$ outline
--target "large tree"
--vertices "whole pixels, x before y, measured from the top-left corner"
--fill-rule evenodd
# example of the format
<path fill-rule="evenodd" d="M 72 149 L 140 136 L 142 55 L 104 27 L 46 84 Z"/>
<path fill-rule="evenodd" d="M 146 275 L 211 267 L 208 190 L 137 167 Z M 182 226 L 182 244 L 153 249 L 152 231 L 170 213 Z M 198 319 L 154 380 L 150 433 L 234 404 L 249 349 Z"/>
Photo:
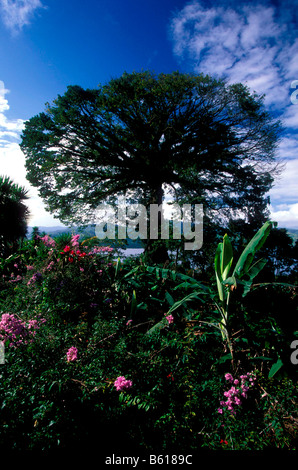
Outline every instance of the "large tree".
<path fill-rule="evenodd" d="M 271 187 L 276 169 L 275 152 L 281 127 L 265 109 L 263 97 L 251 92 L 241 84 L 228 85 L 224 80 L 215 79 L 209 76 L 176 73 L 156 75 L 148 71 L 139 73 L 125 74 L 95 89 L 84 89 L 78 86 L 69 86 L 65 94 L 59 97 L 43 112 L 26 122 L 21 145 L 26 157 L 27 179 L 37 187 L 49 210 L 61 220 L 67 223 L 87 223 L 91 221 L 94 210 L 100 202 L 111 201 L 117 196 L 129 193 L 137 202 L 145 204 L 153 203 L 162 204 L 165 190 L 178 202 L 203 203 L 205 214 L 214 217 L 230 216 L 233 212 L 244 215 L 248 221 L 256 215 L 264 216 L 268 202 L 266 195 Z"/>
<path fill-rule="evenodd" d="M 28 199 L 27 190 L 23 187 L 15 183 L 8 176 L 0 176 L 0 252 L 1 256 L 5 256 L 10 250 L 13 247 L 14 243 L 26 236 L 27 226 L 27 220 L 29 216 L 29 212 L 28 208 L 23 202 Z"/>

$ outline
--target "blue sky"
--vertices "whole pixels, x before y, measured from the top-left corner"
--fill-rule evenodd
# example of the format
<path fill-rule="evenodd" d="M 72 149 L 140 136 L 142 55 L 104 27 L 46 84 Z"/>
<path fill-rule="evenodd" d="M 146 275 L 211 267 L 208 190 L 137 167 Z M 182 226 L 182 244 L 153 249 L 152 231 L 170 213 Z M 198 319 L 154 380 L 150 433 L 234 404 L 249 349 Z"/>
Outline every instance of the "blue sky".
<path fill-rule="evenodd" d="M 283 172 L 270 193 L 272 218 L 278 221 L 280 227 L 298 228 L 298 134 L 298 95 L 295 91 L 298 86 L 298 10 L 293 1 L 260 1 L 246 2 L 229 0 L 209 1 L 161 0 L 88 0 L 84 2 L 73 0 L 0 0 L 0 174 L 9 175 L 18 183 L 28 188 L 30 197 L 28 204 L 32 215 L 29 225 L 59 225 L 59 221 L 46 212 L 35 188 L 31 187 L 25 178 L 24 157 L 19 147 L 21 131 L 26 120 L 45 109 L 45 102 L 51 102 L 57 95 L 65 92 L 68 85 L 74 84 L 94 88 L 127 71 L 150 69 L 157 73 L 178 70 L 182 72 L 201 72 L 226 77 L 229 82 L 242 82 L 257 92 L 266 95 L 265 102 L 270 111 L 281 118 L 286 128 L 277 154 L 286 164 Z"/>

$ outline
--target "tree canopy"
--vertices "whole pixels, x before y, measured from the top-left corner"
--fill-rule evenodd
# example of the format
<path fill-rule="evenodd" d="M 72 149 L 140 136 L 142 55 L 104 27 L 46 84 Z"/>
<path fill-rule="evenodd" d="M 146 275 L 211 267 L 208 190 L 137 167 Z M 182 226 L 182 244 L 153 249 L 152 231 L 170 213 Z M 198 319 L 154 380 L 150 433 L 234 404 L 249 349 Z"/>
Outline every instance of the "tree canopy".
<path fill-rule="evenodd" d="M 178 72 L 156 75 L 150 71 L 126 73 L 95 89 L 84 89 L 79 86 L 69 86 L 64 95 L 60 96 L 42 112 L 26 122 L 22 138 L 21 147 L 26 156 L 27 177 L 31 184 L 37 187 L 49 210 L 64 223 L 90 223 L 95 208 L 103 201 L 110 202 L 117 196 L 127 194 L 140 203 L 161 203 L 166 190 L 176 202 L 202 203 L 206 214 L 213 216 L 231 215 L 233 211 L 243 214 L 247 219 L 264 215 L 269 201 L 266 195 L 271 187 L 277 170 L 275 152 L 281 130 L 280 124 L 265 109 L 263 97 L 249 91 L 247 87 L 239 83 L 230 85 L 223 80 L 204 75 L 183 74 Z"/>

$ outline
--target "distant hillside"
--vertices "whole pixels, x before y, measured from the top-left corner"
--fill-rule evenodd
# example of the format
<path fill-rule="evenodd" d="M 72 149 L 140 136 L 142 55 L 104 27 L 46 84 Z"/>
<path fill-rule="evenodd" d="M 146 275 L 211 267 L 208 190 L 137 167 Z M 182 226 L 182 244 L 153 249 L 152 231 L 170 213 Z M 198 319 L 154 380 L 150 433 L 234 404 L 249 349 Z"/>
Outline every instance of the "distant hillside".
<path fill-rule="evenodd" d="M 287 229 L 288 234 L 291 236 L 295 243 L 298 239 L 298 229 Z"/>
<path fill-rule="evenodd" d="M 83 229 L 75 226 L 73 227 L 49 226 L 51 227 L 45 226 L 39 226 L 38 228 L 40 234 L 44 234 L 48 235 L 53 238 L 63 234 L 71 233 L 72 234 L 76 234 L 80 233 L 83 238 L 90 238 L 95 236 L 95 226 L 89 226 Z M 143 248 L 144 246 L 140 240 L 132 240 L 128 238 L 126 241 L 126 248 Z M 34 227 L 29 226 L 27 230 L 27 238 L 30 239 Z M 105 241 L 103 239 L 103 244 Z"/>
<path fill-rule="evenodd" d="M 39 226 L 38 229 L 40 234 L 46 234 L 53 237 L 59 235 L 63 233 L 70 233 L 75 232 L 75 229 L 70 228 L 66 227 L 56 226 Z M 27 238 L 30 238 L 33 230 L 33 227 L 29 226 L 27 230 Z"/>
<path fill-rule="evenodd" d="M 95 236 L 95 230 L 94 226 L 89 226 L 83 229 L 76 227 L 47 226 L 41 226 L 37 228 L 39 228 L 39 232 L 46 234 L 52 237 L 55 237 L 65 233 L 81 233 L 83 237 L 90 237 L 90 238 Z M 127 238 L 127 248 L 143 248 L 143 243 L 139 240 L 134 241 Z M 298 229 L 287 229 L 288 234 L 289 234 L 295 243 L 298 239 Z M 33 227 L 28 227 L 27 234 L 27 238 L 30 238 L 32 233 Z"/>

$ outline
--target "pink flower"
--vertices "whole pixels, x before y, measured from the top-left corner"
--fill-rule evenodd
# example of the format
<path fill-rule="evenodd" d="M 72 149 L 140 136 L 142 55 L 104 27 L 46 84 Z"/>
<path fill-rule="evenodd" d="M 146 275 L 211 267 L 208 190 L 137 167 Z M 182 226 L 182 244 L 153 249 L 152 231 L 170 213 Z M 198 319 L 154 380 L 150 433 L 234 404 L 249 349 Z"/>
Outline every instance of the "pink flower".
<path fill-rule="evenodd" d="M 132 381 L 128 380 L 126 380 L 124 376 L 120 376 L 115 380 L 114 385 L 115 386 L 117 391 L 127 390 L 127 389 L 131 388 L 132 384 Z"/>
<path fill-rule="evenodd" d="M 254 385 L 256 378 L 255 374 L 249 373 L 240 376 L 241 382 L 240 386 L 238 378 L 234 380 L 231 373 L 225 374 L 225 379 L 229 382 L 233 384 L 229 390 L 224 392 L 223 395 L 228 399 L 225 401 L 220 401 L 220 405 L 224 408 L 226 407 L 234 416 L 236 414 L 235 407 L 239 406 L 243 403 L 239 397 L 247 398 L 247 393 Z M 237 389 L 234 385 L 239 385 Z"/>
<path fill-rule="evenodd" d="M 34 319 L 29 320 L 28 324 L 12 314 L 6 313 L 2 315 L 0 322 L 0 341 L 9 341 L 9 347 L 17 347 L 23 344 L 28 344 L 29 341 L 32 341 L 37 329 L 39 328 L 40 324 L 45 322 L 45 319 L 41 319 L 38 321 Z"/>
<path fill-rule="evenodd" d="M 43 236 L 45 237 L 40 237 L 40 240 L 43 242 L 45 246 L 50 247 L 55 247 L 56 243 L 55 242 L 52 238 L 47 235 Z"/>
<path fill-rule="evenodd" d="M 42 278 L 42 274 L 40 272 L 36 272 L 32 277 L 27 283 L 28 286 L 34 283 Z"/>
<path fill-rule="evenodd" d="M 67 360 L 68 362 L 77 360 L 77 355 L 78 351 L 76 347 L 71 347 L 67 352 Z"/>
<path fill-rule="evenodd" d="M 166 318 L 168 322 L 168 324 L 170 324 L 174 322 L 174 317 L 172 315 L 168 315 L 167 317 L 166 315 Z"/>
<path fill-rule="evenodd" d="M 24 338 L 28 333 L 26 330 L 25 324 L 18 318 L 12 314 L 4 313 L 2 316 L 0 323 L 0 332 L 1 330 L 0 339 L 3 341 L 10 340 L 9 346 L 14 347 L 18 346 L 23 343 Z"/>
<path fill-rule="evenodd" d="M 54 265 L 54 261 L 51 261 L 48 265 L 46 269 L 49 270 L 51 270 Z"/>
<path fill-rule="evenodd" d="M 80 237 L 80 236 L 78 233 L 77 235 L 73 235 L 71 239 L 71 243 L 73 247 L 78 246 L 79 246 L 79 244 L 78 240 Z"/>
<path fill-rule="evenodd" d="M 231 374 L 230 373 L 226 373 L 228 374 L 225 374 L 225 377 L 226 381 L 231 382 L 233 382 L 233 378 Z"/>

